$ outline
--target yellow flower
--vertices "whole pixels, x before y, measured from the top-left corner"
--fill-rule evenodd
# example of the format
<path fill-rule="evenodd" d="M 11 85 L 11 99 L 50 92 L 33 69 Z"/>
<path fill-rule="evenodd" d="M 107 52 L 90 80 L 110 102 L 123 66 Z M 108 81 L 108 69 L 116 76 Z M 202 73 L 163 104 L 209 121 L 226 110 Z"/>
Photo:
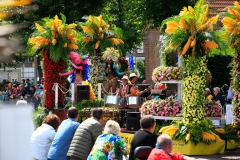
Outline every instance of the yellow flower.
<path fill-rule="evenodd" d="M 57 42 L 57 40 L 55 39 L 54 40 L 53 38 L 52 43 L 54 46 Z"/>
<path fill-rule="evenodd" d="M 37 23 L 35 23 L 36 28 L 40 31 L 45 31 L 45 29 Z"/>
<path fill-rule="evenodd" d="M 64 45 L 64 47 L 65 49 L 68 45 L 66 42 Z"/>

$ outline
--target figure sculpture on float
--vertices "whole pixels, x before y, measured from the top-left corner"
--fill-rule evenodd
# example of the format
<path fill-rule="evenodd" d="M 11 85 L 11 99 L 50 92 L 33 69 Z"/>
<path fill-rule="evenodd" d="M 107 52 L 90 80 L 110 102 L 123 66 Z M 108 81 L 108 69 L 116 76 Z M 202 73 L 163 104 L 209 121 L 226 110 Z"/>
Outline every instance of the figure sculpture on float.
<path fill-rule="evenodd" d="M 76 88 L 78 84 L 87 85 L 89 85 L 90 87 L 90 100 L 96 99 L 95 98 L 94 93 L 90 84 L 89 81 L 89 72 L 90 68 L 89 66 L 90 62 L 86 56 L 82 61 L 78 53 L 74 52 L 70 52 L 70 56 L 69 54 L 70 59 L 69 61 L 71 65 L 72 70 L 69 71 L 65 73 L 59 73 L 59 76 L 65 76 L 70 75 L 71 83 L 73 83 L 75 84 L 75 88 L 74 90 L 76 91 Z M 76 100 L 76 93 L 75 91 L 75 95 L 74 96 Z"/>
<path fill-rule="evenodd" d="M 103 74 L 103 76 L 105 76 L 107 77 L 107 81 L 104 87 L 104 90 L 105 94 L 108 94 L 110 90 L 111 88 L 112 90 L 112 94 L 114 94 L 115 96 L 116 92 L 118 83 L 117 78 L 122 76 L 127 73 L 127 68 L 124 72 L 120 72 L 119 69 L 120 68 L 117 63 L 118 63 L 119 53 L 119 51 L 114 49 L 112 46 L 111 48 L 107 48 L 106 51 L 104 51 L 102 56 L 105 61 L 106 59 L 106 65 L 105 70 Z"/>

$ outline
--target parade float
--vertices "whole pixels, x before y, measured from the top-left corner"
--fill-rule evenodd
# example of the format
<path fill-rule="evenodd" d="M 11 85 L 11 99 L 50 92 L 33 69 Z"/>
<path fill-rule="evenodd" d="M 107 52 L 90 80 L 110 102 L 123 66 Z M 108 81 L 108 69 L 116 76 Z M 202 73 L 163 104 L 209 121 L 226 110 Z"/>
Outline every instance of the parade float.
<path fill-rule="evenodd" d="M 214 126 L 210 120 L 206 119 L 206 116 L 204 104 L 205 100 L 204 89 L 206 86 L 206 82 L 207 64 L 209 53 L 212 49 L 218 48 L 220 46 L 219 39 L 213 30 L 213 26 L 218 22 L 219 15 L 213 17 L 209 19 L 208 18 L 209 5 L 205 4 L 205 0 L 199 0 L 196 4 L 194 8 L 190 6 L 183 8 L 179 15 L 171 17 L 163 21 L 161 28 L 161 32 L 165 30 L 165 39 L 163 49 L 166 50 L 175 50 L 181 56 L 183 72 L 182 75 L 182 87 L 183 91 L 182 102 L 183 109 L 182 114 L 182 120 L 169 126 L 164 127 L 160 129 L 159 133 L 169 134 L 174 139 L 173 152 L 179 152 L 190 155 L 213 154 L 224 152 L 225 143 L 218 135 L 213 132 Z M 203 150 L 209 151 L 207 152 L 202 152 Z"/>

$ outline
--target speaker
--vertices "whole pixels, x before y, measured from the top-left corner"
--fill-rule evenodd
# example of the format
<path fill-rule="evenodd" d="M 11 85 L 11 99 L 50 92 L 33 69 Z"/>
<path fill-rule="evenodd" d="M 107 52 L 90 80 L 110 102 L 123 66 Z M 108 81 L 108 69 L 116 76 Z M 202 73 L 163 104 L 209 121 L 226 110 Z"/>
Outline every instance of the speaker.
<path fill-rule="evenodd" d="M 136 131 L 140 129 L 140 122 L 139 124 L 140 116 L 140 112 L 127 112 L 127 116 L 126 129 L 132 131 Z"/>
<path fill-rule="evenodd" d="M 90 89 L 89 85 L 77 85 L 77 92 L 76 90 L 77 94 L 77 98 L 76 101 L 79 102 L 81 102 L 83 100 L 89 100 L 90 96 Z"/>

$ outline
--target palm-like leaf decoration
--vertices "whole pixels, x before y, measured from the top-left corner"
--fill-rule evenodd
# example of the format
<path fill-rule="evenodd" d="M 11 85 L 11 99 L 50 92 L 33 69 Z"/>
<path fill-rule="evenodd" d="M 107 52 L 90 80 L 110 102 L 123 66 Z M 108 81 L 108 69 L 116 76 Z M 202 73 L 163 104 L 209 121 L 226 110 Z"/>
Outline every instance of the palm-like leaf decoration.
<path fill-rule="evenodd" d="M 227 7 L 228 13 L 225 13 L 224 16 L 225 16 L 222 21 L 223 25 L 224 32 L 223 33 L 223 37 L 221 38 L 227 39 L 229 44 L 235 47 L 239 46 L 240 40 L 240 6 L 238 2 L 236 2 L 238 1 L 234 2 L 234 6 Z"/>
<path fill-rule="evenodd" d="M 111 25 L 109 24 L 104 20 L 102 15 L 98 16 L 98 17 L 89 15 L 91 16 L 86 18 L 87 20 L 86 22 L 81 25 L 81 26 L 83 30 L 83 34 L 81 39 L 83 44 L 84 44 L 87 51 L 91 54 L 97 55 L 102 53 L 104 51 L 109 47 L 114 47 L 114 46 L 118 48 L 117 46 L 124 43 L 122 40 L 122 30 L 114 25 Z"/>
<path fill-rule="evenodd" d="M 57 15 L 52 19 L 48 18 L 44 18 L 41 22 L 35 24 L 35 30 L 32 35 L 28 42 L 29 46 L 29 49 L 28 54 L 32 56 L 41 53 L 41 51 L 45 49 L 49 50 L 50 57 L 56 62 L 63 60 L 65 61 L 68 60 L 67 56 L 71 50 L 77 50 L 78 48 L 77 41 L 78 43 L 79 38 L 77 38 L 79 34 L 75 29 L 74 29 L 77 25 L 73 23 L 68 25 L 67 23 L 66 25 L 66 17 L 62 14 L 61 13 L 61 18 L 62 20 L 59 19 Z"/>
<path fill-rule="evenodd" d="M 199 0 L 193 9 L 191 6 L 183 8 L 179 15 L 169 18 L 163 21 L 161 28 L 162 31 L 166 23 L 166 30 L 165 28 L 166 35 L 166 39 L 164 47 L 165 50 L 177 50 L 180 55 L 189 54 L 195 55 L 195 53 L 206 54 L 204 53 L 209 53 L 210 50 L 218 47 L 217 36 L 213 34 L 213 26 L 217 21 L 219 16 L 218 15 L 209 19 L 207 18 L 208 14 L 209 8 L 208 4 L 205 4 L 204 0 Z"/>
<path fill-rule="evenodd" d="M 240 66 L 240 21 L 240 6 L 238 2 L 234 2 L 234 6 L 227 7 L 228 12 L 224 14 L 225 17 L 223 18 L 222 23 L 223 23 L 222 38 L 227 40 L 228 44 L 233 47 L 234 51 L 235 50 L 234 54 L 233 69 L 233 85 L 232 87 L 234 91 L 233 105 L 233 124 L 238 125 L 240 124 L 240 114 L 239 116 L 240 111 L 239 106 L 239 102 L 240 102 L 238 97 L 240 96 L 240 82 L 239 78 Z"/>

